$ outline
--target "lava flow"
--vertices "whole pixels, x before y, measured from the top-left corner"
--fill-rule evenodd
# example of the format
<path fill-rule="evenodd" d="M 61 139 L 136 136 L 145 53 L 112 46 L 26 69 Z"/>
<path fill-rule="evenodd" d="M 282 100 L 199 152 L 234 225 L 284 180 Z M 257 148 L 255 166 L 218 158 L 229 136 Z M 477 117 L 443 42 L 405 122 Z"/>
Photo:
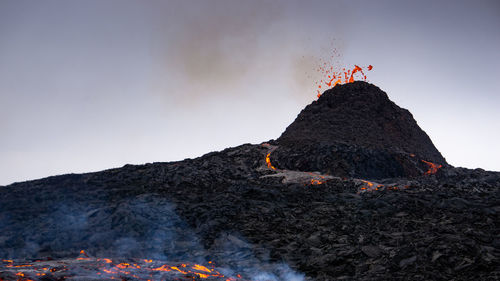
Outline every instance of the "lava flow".
<path fill-rule="evenodd" d="M 265 160 L 268 168 L 275 170 L 277 169 L 271 164 L 270 158 L 270 154 L 269 152 L 266 156 L 266 159 Z"/>
<path fill-rule="evenodd" d="M 395 183 L 387 185 L 377 183 L 365 180 L 359 179 L 354 179 L 354 181 L 359 183 L 362 184 L 361 188 L 359 189 L 358 194 L 361 193 L 377 191 L 390 190 L 398 190 L 407 189 L 411 186 L 407 185 L 398 185 Z"/>
<path fill-rule="evenodd" d="M 428 171 L 425 172 L 425 174 L 429 175 L 437 173 L 438 169 L 442 168 L 442 165 L 438 164 L 440 165 L 434 163 L 423 160 L 420 160 L 423 162 L 428 165 Z"/>
<path fill-rule="evenodd" d="M 309 172 L 307 173 L 313 177 L 317 177 L 321 179 L 314 179 L 314 178 L 310 180 L 310 185 L 320 185 L 326 182 L 326 180 L 325 176 L 320 175 L 313 173 Z"/>
<path fill-rule="evenodd" d="M 319 180 L 313 179 L 311 179 L 310 184 L 313 185 L 319 185 L 324 183 L 324 182 Z"/>
<path fill-rule="evenodd" d="M 320 185 L 325 183 L 330 178 L 332 178 L 328 175 L 321 175 L 317 173 L 307 172 L 294 171 L 290 171 L 285 169 L 286 170 L 279 170 L 281 176 L 282 175 L 287 174 L 294 173 L 294 177 L 297 177 L 297 174 L 301 174 L 301 177 L 304 177 L 308 179 L 304 181 L 305 185 Z M 271 153 L 274 149 L 274 148 L 270 150 L 272 151 L 266 154 L 266 156 L 265 161 L 268 168 L 273 170 L 278 171 L 272 164 L 270 158 Z M 261 146 L 268 148 L 272 147 L 269 144 L 265 143 Z"/>
<path fill-rule="evenodd" d="M 385 186 L 381 184 L 376 184 L 372 182 L 365 180 L 359 180 L 365 185 L 359 189 L 362 191 L 378 191 L 380 187 L 381 188 Z"/>
<path fill-rule="evenodd" d="M 342 68 L 342 71 L 336 71 L 333 66 L 327 67 L 325 62 L 324 66 L 325 67 L 321 66 L 317 69 L 324 75 L 328 77 L 323 80 L 320 80 L 317 91 L 317 95 L 318 99 L 321 95 L 322 84 L 330 88 L 336 86 L 334 85 L 341 84 L 350 83 L 355 82 L 356 76 L 360 76 L 361 80 L 366 81 L 367 78 L 364 72 L 362 67 L 355 64 L 353 70 Z M 373 69 L 372 64 L 366 67 L 367 72 Z M 359 75 L 354 75 L 359 72 Z"/>
<path fill-rule="evenodd" d="M 91 258 L 82 250 L 80 257 L 74 259 L 52 260 L 37 260 L 33 262 L 19 262 L 12 260 L 3 260 L 3 264 L 0 262 L 0 281 L 8 281 L 61 280 L 67 279 L 72 280 L 73 277 L 83 280 L 86 278 L 94 280 L 142 280 L 146 281 L 159 280 L 204 280 L 202 279 L 231 281 L 242 280 L 239 274 L 233 277 L 226 276 L 221 273 L 209 262 L 209 267 L 198 264 L 180 263 L 176 263 L 166 264 L 160 261 L 154 261 L 150 259 L 130 259 L 126 261 L 116 261 L 106 258 Z"/>

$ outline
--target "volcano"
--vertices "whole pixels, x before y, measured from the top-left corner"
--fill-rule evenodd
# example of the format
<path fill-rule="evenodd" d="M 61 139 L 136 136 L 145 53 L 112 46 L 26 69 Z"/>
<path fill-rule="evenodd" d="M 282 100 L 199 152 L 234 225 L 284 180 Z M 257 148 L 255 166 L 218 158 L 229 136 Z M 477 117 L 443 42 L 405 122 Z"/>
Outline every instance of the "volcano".
<path fill-rule="evenodd" d="M 371 84 L 359 81 L 335 86 L 305 108 L 279 138 L 258 144 L 247 144 L 183 161 L 134 165 L 92 173 L 62 175 L 0 187 L 0 280 L 291 280 L 500 280 L 500 173 L 454 167 L 447 162 L 408 111 L 395 105 L 382 90 Z"/>
<path fill-rule="evenodd" d="M 418 125 L 409 111 L 398 106 L 388 98 L 387 94 L 374 85 L 361 81 L 340 85 L 324 92 L 319 99 L 306 107 L 278 139 L 277 143 L 281 147 L 275 152 L 276 162 L 287 168 L 316 171 L 320 171 L 346 177 L 356 177 L 377 179 L 393 177 L 411 177 L 421 175 L 425 166 L 421 160 L 446 165 L 446 161 L 423 130 Z"/>

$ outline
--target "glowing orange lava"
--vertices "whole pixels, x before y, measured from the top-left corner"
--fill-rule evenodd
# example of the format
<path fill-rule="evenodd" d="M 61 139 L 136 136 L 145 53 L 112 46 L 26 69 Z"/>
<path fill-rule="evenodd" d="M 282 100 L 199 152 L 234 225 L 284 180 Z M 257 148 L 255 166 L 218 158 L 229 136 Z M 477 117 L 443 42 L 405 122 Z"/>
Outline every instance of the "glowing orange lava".
<path fill-rule="evenodd" d="M 324 183 L 324 182 L 319 180 L 313 179 L 311 179 L 310 184 L 313 185 L 319 185 Z"/>
<path fill-rule="evenodd" d="M 362 67 L 355 64 L 353 70 L 344 68 L 340 71 L 336 71 L 333 66 L 327 67 L 325 62 L 324 66 L 320 66 L 317 70 L 328 78 L 324 78 L 324 80 L 320 80 L 317 91 L 317 97 L 319 98 L 321 95 L 321 90 L 323 84 L 329 88 L 334 87 L 338 84 L 352 83 L 356 80 L 356 76 L 363 81 L 366 81 L 367 78 L 364 72 Z M 371 71 L 373 68 L 372 64 L 365 68 L 367 71 Z M 360 73 L 359 74 L 355 76 L 356 73 Z"/>
<path fill-rule="evenodd" d="M 371 187 L 370 188 L 374 186 L 374 183 L 370 182 L 371 181 L 361 180 L 363 182 L 369 186 L 367 187 Z"/>
<path fill-rule="evenodd" d="M 312 185 L 319 185 L 324 183 L 328 180 L 324 180 L 326 179 L 326 177 L 315 173 L 310 172 L 306 173 L 314 177 L 318 177 L 322 180 L 316 179 L 311 179 L 309 184 Z"/>
<path fill-rule="evenodd" d="M 115 262 L 111 259 L 107 258 L 97 258 L 89 257 L 84 251 L 80 251 L 80 257 L 73 260 L 63 260 L 59 261 L 45 260 L 38 260 L 34 262 L 27 262 L 19 263 L 13 260 L 1 260 L 0 265 L 0 281 L 12 280 L 21 281 L 32 281 L 48 274 L 58 274 L 57 280 L 62 280 L 67 278 L 66 274 L 76 268 L 83 274 L 82 278 L 96 274 L 107 280 L 111 279 L 116 280 L 129 280 L 134 277 L 137 280 L 163 280 L 168 277 L 166 280 L 180 280 L 179 277 L 183 280 L 196 280 L 203 279 L 233 281 L 242 280 L 239 274 L 234 277 L 225 276 L 216 269 L 211 261 L 208 262 L 209 267 L 198 264 L 190 264 L 186 263 L 178 264 L 168 264 L 150 259 L 137 260 L 133 259 L 128 262 Z M 7 274 L 7 267 L 11 275 L 8 277 L 2 274 Z M 29 270 L 24 268 L 29 266 Z M 87 258 L 81 258 L 82 255 Z"/>
<path fill-rule="evenodd" d="M 425 172 L 425 174 L 429 175 L 437 173 L 438 169 L 442 168 L 442 165 L 438 164 L 440 165 L 434 163 L 423 160 L 420 160 L 423 162 L 427 164 L 428 166 L 428 171 Z"/>
<path fill-rule="evenodd" d="M 266 159 L 265 160 L 268 168 L 275 170 L 277 169 L 273 166 L 272 165 L 270 159 L 270 154 L 269 152 L 266 156 Z"/>
<path fill-rule="evenodd" d="M 378 184 L 365 180 L 361 180 L 360 178 L 360 181 L 365 185 L 360 188 L 360 189 L 358 193 L 370 192 L 388 190 L 400 190 L 409 188 L 409 186 L 408 185 L 400 186 L 395 185 L 391 184 L 391 185 Z"/>

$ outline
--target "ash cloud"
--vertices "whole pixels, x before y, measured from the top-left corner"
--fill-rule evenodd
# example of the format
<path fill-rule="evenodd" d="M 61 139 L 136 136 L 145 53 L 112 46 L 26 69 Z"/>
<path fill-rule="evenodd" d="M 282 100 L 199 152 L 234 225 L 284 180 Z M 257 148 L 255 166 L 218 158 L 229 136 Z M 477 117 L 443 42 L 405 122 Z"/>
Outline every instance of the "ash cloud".
<path fill-rule="evenodd" d="M 313 71 L 318 65 L 319 56 L 331 51 L 333 34 L 341 34 L 345 26 L 345 15 L 340 15 L 340 9 L 332 9 L 331 5 L 326 5 L 324 10 L 295 1 L 262 1 L 240 2 L 219 0 L 207 2 L 176 2 L 166 5 L 162 8 L 169 11 L 167 17 L 158 24 L 165 28 L 163 38 L 157 40 L 158 44 L 155 49 L 159 60 L 153 80 L 153 90 L 168 99 L 186 103 L 194 103 L 204 96 L 212 98 L 240 95 L 270 95 L 272 90 L 277 85 L 292 98 L 302 101 L 306 98 L 314 98 L 314 82 L 317 74 Z M 317 26 L 303 24 L 309 18 L 317 18 Z M 326 26 L 332 26 L 328 32 L 319 31 Z M 255 93 L 259 87 L 268 93 Z M 342 13 L 350 13 L 344 9 Z"/>
<path fill-rule="evenodd" d="M 245 78 L 251 68 L 255 67 L 255 60 L 260 52 L 267 52 L 261 42 L 263 35 L 280 19 L 284 8 L 283 4 L 272 1 L 261 1 L 239 2 L 221 0 L 206 2 L 198 2 L 194 5 L 191 1 L 174 2 L 163 8 L 169 10 L 169 15 L 162 26 L 166 26 L 165 41 L 159 49 L 162 67 L 169 72 L 170 76 L 175 77 L 177 82 L 181 81 L 179 87 L 183 89 L 182 94 L 184 99 L 188 99 L 192 103 L 192 99 L 209 91 L 216 95 L 224 94 L 237 85 L 246 83 Z M 160 83 L 165 77 L 158 77 Z"/>

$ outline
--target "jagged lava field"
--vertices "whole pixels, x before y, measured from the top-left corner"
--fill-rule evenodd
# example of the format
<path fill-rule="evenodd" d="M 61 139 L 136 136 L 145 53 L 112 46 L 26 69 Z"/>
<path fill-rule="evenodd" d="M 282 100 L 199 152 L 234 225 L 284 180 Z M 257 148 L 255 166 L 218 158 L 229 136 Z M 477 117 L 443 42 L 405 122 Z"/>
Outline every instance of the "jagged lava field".
<path fill-rule="evenodd" d="M 246 144 L 182 161 L 133 165 L 93 173 L 60 175 L 0 187 L 0 280 L 291 280 L 500 280 L 500 173 L 476 169 L 457 168 L 448 163 L 408 110 L 399 107 L 377 86 L 361 81 L 336 85 L 303 109 L 278 139 L 256 144 Z"/>

